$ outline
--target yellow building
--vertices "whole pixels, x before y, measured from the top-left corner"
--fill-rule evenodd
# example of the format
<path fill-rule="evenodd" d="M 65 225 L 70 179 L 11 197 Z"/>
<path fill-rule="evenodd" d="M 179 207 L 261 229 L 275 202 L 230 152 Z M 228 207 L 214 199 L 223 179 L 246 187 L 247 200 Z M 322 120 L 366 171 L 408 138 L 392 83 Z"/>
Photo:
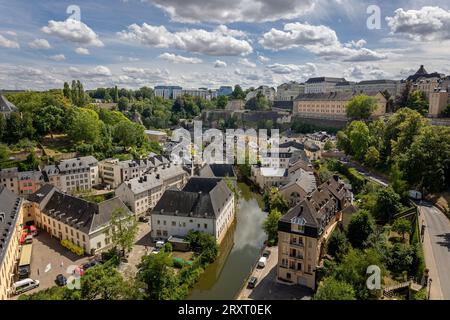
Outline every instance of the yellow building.
<path fill-rule="evenodd" d="M 356 93 L 346 92 L 332 92 L 330 93 L 317 93 L 301 94 L 294 100 L 293 107 L 293 115 L 307 118 L 311 118 L 333 120 L 347 120 L 346 107 L 353 97 L 357 95 Z M 374 97 L 377 101 L 377 109 L 371 114 L 375 117 L 383 116 L 386 112 L 386 107 L 387 101 L 385 97 L 380 93 L 365 93 L 365 95 Z"/>
<path fill-rule="evenodd" d="M 316 290 L 316 269 L 325 250 L 327 241 L 340 220 L 341 220 L 341 210 L 352 204 L 352 194 L 346 187 L 342 180 L 337 176 L 333 176 L 311 193 L 302 201 L 282 217 L 278 225 L 278 263 L 277 270 L 278 280 L 285 283 L 304 286 Z"/>
<path fill-rule="evenodd" d="M 15 280 L 15 276 L 17 268 L 17 263 L 20 253 L 19 243 L 21 234 L 23 229 L 23 219 L 22 200 L 9 190 L 6 187 L 0 186 L 0 300 L 4 300 L 10 297 L 11 293 L 11 287 Z"/>
<path fill-rule="evenodd" d="M 429 95 L 429 116 L 432 117 L 439 117 L 442 113 L 449 103 L 449 94 L 448 92 L 443 90 L 438 90 L 440 91 L 431 92 Z"/>

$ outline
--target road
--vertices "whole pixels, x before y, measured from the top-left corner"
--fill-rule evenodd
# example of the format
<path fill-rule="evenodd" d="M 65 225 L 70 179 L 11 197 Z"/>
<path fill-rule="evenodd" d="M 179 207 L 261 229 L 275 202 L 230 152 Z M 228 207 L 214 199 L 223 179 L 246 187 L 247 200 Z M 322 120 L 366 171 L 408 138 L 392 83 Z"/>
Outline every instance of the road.
<path fill-rule="evenodd" d="M 450 300 L 450 275 L 449 271 L 450 261 L 450 222 L 446 216 L 438 209 L 430 204 L 428 205 L 419 205 L 421 223 L 425 224 L 424 248 L 426 264 L 430 271 L 430 277 L 432 280 L 431 290 L 430 295 L 432 300 Z"/>
<path fill-rule="evenodd" d="M 381 177 L 367 171 L 367 170 L 360 166 L 354 163 L 340 160 L 342 161 L 340 162 L 346 165 L 346 166 L 351 167 L 357 170 L 360 174 L 364 176 L 368 179 L 379 184 L 384 187 L 387 187 L 388 185 L 388 181 L 385 179 Z"/>

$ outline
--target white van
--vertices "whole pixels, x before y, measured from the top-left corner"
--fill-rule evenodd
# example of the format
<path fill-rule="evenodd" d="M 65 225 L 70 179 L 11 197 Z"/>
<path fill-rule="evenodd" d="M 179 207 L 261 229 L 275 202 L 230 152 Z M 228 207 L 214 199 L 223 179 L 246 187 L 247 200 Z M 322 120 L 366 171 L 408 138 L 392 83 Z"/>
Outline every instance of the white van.
<path fill-rule="evenodd" d="M 258 266 L 259 268 L 263 268 L 265 267 L 267 262 L 267 258 L 265 257 L 261 257 L 258 262 Z"/>
<path fill-rule="evenodd" d="M 17 295 L 22 293 L 33 289 L 39 286 L 39 280 L 34 280 L 30 278 L 26 278 L 26 279 L 21 280 L 13 284 L 13 293 Z"/>
<path fill-rule="evenodd" d="M 160 249 L 164 247 L 165 243 L 164 241 L 157 241 L 155 247 L 158 249 Z"/>

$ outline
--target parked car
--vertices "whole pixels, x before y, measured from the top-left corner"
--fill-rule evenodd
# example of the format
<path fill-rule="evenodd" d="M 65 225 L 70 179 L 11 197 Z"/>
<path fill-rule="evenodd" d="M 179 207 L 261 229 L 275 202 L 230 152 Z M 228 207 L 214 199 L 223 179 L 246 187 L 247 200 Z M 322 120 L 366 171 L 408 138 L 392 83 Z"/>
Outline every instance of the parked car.
<path fill-rule="evenodd" d="M 34 280 L 30 278 L 26 278 L 26 279 L 21 280 L 13 284 L 13 293 L 17 295 L 22 293 L 33 289 L 39 286 L 39 280 Z"/>
<path fill-rule="evenodd" d="M 58 274 L 55 281 L 56 282 L 58 286 L 65 286 L 67 283 L 67 278 L 62 274 Z"/>
<path fill-rule="evenodd" d="M 265 267 L 267 262 L 267 258 L 265 257 L 261 257 L 258 262 L 258 268 L 263 268 Z"/>
<path fill-rule="evenodd" d="M 268 259 L 269 259 L 271 252 L 269 250 L 265 250 L 262 255 L 262 257 L 264 257 Z"/>
<path fill-rule="evenodd" d="M 252 276 L 249 280 L 248 283 L 247 288 L 252 289 L 256 286 L 258 279 L 256 277 Z"/>
<path fill-rule="evenodd" d="M 157 241 L 155 247 L 159 249 L 163 248 L 165 244 L 165 242 L 163 241 Z"/>
<path fill-rule="evenodd" d="M 138 220 L 140 222 L 145 222 L 145 223 L 149 222 L 149 217 L 147 216 L 140 216 Z"/>
<path fill-rule="evenodd" d="M 93 260 L 91 261 L 86 263 L 81 267 L 85 270 L 86 270 L 95 266 L 100 265 L 101 265 L 101 263 L 95 260 Z"/>

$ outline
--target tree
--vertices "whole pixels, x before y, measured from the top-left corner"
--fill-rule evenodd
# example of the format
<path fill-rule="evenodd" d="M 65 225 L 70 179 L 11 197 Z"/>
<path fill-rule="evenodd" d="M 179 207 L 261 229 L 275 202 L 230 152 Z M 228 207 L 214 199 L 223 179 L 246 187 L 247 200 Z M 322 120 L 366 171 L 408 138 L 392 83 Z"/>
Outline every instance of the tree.
<path fill-rule="evenodd" d="M 450 104 L 442 111 L 441 115 L 444 117 L 450 117 Z"/>
<path fill-rule="evenodd" d="M 277 209 L 272 209 L 274 210 L 271 210 L 268 216 L 263 223 L 263 228 L 266 233 L 268 236 L 268 240 L 269 244 L 274 245 L 278 244 L 278 223 L 282 216 L 281 212 Z"/>
<path fill-rule="evenodd" d="M 69 99 L 70 101 L 71 97 L 71 92 L 69 84 L 66 82 L 64 82 L 63 94 L 65 98 Z"/>
<path fill-rule="evenodd" d="M 141 147 L 145 140 L 145 135 L 143 126 L 137 123 L 132 122 L 127 119 L 126 121 L 121 121 L 114 127 L 113 132 L 113 137 L 115 141 L 125 148 L 130 147 L 136 146 L 137 147 Z"/>
<path fill-rule="evenodd" d="M 396 99 L 395 105 L 396 109 L 402 108 L 406 107 L 408 102 L 411 91 L 412 85 L 413 84 L 409 81 L 407 81 L 404 88 L 401 93 Z"/>
<path fill-rule="evenodd" d="M 327 140 L 324 145 L 324 150 L 329 151 L 334 149 L 334 144 L 331 140 Z"/>
<path fill-rule="evenodd" d="M 342 257 L 348 252 L 351 247 L 344 232 L 339 231 L 341 230 L 338 230 L 334 231 L 327 244 L 327 253 L 336 258 L 339 260 Z"/>
<path fill-rule="evenodd" d="M 200 252 L 200 262 L 203 267 L 210 263 L 214 262 L 217 257 L 218 253 L 218 246 L 216 240 L 213 236 L 209 234 L 204 232 L 194 231 L 190 231 L 185 239 L 190 243 L 191 248 L 192 248 L 196 251 Z"/>
<path fill-rule="evenodd" d="M 403 240 L 405 239 L 405 234 L 410 233 L 412 228 L 411 223 L 409 220 L 402 218 L 396 220 L 395 221 L 392 226 L 392 230 L 400 234 L 401 235 Z"/>
<path fill-rule="evenodd" d="M 359 212 L 353 215 L 347 229 L 347 237 L 352 246 L 356 248 L 362 248 L 365 241 L 366 241 L 370 234 L 374 232 L 375 228 L 375 223 L 372 217 L 368 211 L 364 210 L 360 210 Z"/>
<path fill-rule="evenodd" d="M 127 111 L 129 107 L 129 99 L 126 97 L 121 97 L 118 102 L 118 109 L 123 112 L 123 111 Z"/>
<path fill-rule="evenodd" d="M 375 205 L 372 210 L 373 215 L 377 219 L 385 222 L 391 220 L 393 216 L 401 211 L 402 207 L 401 202 L 400 203 L 401 197 L 390 187 L 385 188 L 381 188 L 377 191 L 376 196 L 376 200 Z"/>
<path fill-rule="evenodd" d="M 5 161 L 9 159 L 10 151 L 10 150 L 6 144 L 0 143 L 0 162 L 1 162 Z"/>
<path fill-rule="evenodd" d="M 217 108 L 220 109 L 225 109 L 225 108 L 228 103 L 228 97 L 226 96 L 220 96 L 217 98 L 216 105 L 217 103 Z"/>
<path fill-rule="evenodd" d="M 265 204 L 268 209 L 268 211 L 277 210 L 282 214 L 286 213 L 289 207 L 288 204 L 277 188 L 271 188 L 270 191 L 265 193 L 263 197 Z"/>
<path fill-rule="evenodd" d="M 373 168 L 377 166 L 379 164 L 380 160 L 380 154 L 377 149 L 373 146 L 371 146 L 367 151 L 367 152 L 364 158 L 364 162 L 369 166 Z"/>
<path fill-rule="evenodd" d="M 239 99 L 244 100 L 246 96 L 240 85 L 236 85 L 232 94 L 232 97 L 235 99 Z"/>
<path fill-rule="evenodd" d="M 131 251 L 134 245 L 138 230 L 138 226 L 134 216 L 129 213 L 123 209 L 117 209 L 112 212 L 110 223 L 110 227 L 105 232 L 107 237 L 111 237 L 111 240 L 115 247 L 125 251 Z"/>
<path fill-rule="evenodd" d="M 331 277 L 329 277 L 324 279 L 324 280 L 320 285 L 315 295 L 314 296 L 314 300 L 356 300 L 355 290 L 353 289 L 352 285 L 342 281 L 339 281 Z"/>
<path fill-rule="evenodd" d="M 115 268 L 108 265 L 101 266 L 96 266 L 88 269 L 81 279 L 81 295 L 82 299 L 87 300 L 103 299 L 104 300 L 117 300 L 123 297 L 122 296 L 124 283 L 121 273 Z"/>
<path fill-rule="evenodd" d="M 411 274 L 411 270 L 413 269 L 414 259 L 414 247 L 408 244 L 402 243 L 396 243 L 390 251 L 390 255 L 389 257 L 388 264 L 389 270 L 393 271 L 396 274 L 402 274 L 403 272 L 407 272 L 407 274 Z"/>
<path fill-rule="evenodd" d="M 67 132 L 69 136 L 69 138 L 75 142 L 83 142 L 92 144 L 97 142 L 100 136 L 101 122 L 99 119 L 98 114 L 93 110 L 85 108 L 79 108 L 72 111 L 71 118 Z"/>
<path fill-rule="evenodd" d="M 376 98 L 370 97 L 366 95 L 358 95 L 353 97 L 351 101 L 346 106 L 347 117 L 354 120 L 368 120 L 377 107 L 377 102 Z"/>
<path fill-rule="evenodd" d="M 34 152 L 35 151 L 31 151 L 27 157 L 25 161 L 21 162 L 18 167 L 19 171 L 23 172 L 26 171 L 30 171 L 37 170 L 39 165 L 39 160 Z"/>
<path fill-rule="evenodd" d="M 352 151 L 356 159 L 362 161 L 364 158 L 369 148 L 370 143 L 369 129 L 365 122 L 359 121 L 353 121 L 349 127 L 349 132 L 348 136 L 349 138 Z"/>
<path fill-rule="evenodd" d="M 424 114 L 428 112 L 428 107 L 429 105 L 426 97 L 425 92 L 417 90 L 411 93 L 407 102 L 407 107 L 413 110 L 415 110 L 421 114 Z"/>
<path fill-rule="evenodd" d="M 172 270 L 173 261 L 169 254 L 162 249 L 158 254 L 154 254 L 143 256 L 138 268 L 140 270 L 139 275 L 139 279 L 143 281 L 147 286 L 147 294 L 149 299 L 156 300 L 171 300 L 175 298 L 174 294 L 178 285 L 177 279 L 173 269 Z"/>
<path fill-rule="evenodd" d="M 44 136 L 50 133 L 53 139 L 53 133 L 63 131 L 63 126 L 65 115 L 65 110 L 59 107 L 53 106 L 46 106 L 38 111 L 36 115 L 35 125 L 38 133 L 42 136 Z"/>

